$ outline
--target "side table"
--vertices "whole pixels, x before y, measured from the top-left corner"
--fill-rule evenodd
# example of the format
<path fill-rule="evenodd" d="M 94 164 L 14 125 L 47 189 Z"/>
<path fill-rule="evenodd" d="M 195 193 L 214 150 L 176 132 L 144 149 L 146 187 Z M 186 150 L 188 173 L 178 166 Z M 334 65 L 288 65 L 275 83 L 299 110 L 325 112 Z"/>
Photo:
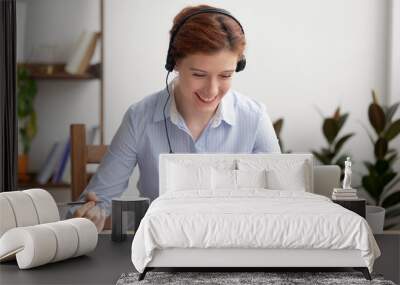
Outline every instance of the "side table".
<path fill-rule="evenodd" d="M 150 204 L 150 199 L 143 197 L 129 197 L 127 198 L 116 198 L 112 200 L 112 230 L 111 239 L 114 241 L 122 241 L 126 239 L 127 234 L 128 222 L 130 225 L 133 221 L 133 228 L 134 232 L 136 232 L 138 228 L 142 218 L 143 218 Z M 130 212 L 134 215 L 132 221 L 128 221 L 128 212 Z"/>
<path fill-rule="evenodd" d="M 365 199 L 345 200 L 340 200 L 332 199 L 333 202 L 338 204 L 345 208 L 354 212 L 358 214 L 362 217 L 365 218 L 366 216 L 366 201 Z"/>

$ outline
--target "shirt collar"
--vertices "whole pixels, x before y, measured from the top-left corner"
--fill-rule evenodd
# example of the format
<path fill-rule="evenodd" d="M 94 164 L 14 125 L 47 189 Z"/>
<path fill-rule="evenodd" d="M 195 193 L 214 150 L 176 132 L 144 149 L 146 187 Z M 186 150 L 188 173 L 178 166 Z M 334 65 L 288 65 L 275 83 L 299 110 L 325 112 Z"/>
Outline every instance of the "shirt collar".
<path fill-rule="evenodd" d="M 230 89 L 224 97 L 219 105 L 215 114 L 212 119 L 211 127 L 213 128 L 218 127 L 221 123 L 223 121 L 232 126 L 235 124 L 236 118 L 234 110 L 234 103 L 232 91 Z M 171 96 L 168 102 L 166 107 L 165 114 L 166 118 L 170 118 L 172 122 L 176 125 L 180 124 L 184 121 L 177 109 L 174 96 L 174 86 L 176 83 L 177 79 L 173 79 L 168 86 Z M 163 112 L 164 106 L 168 96 L 167 88 L 161 91 L 161 100 L 158 100 L 155 112 L 153 116 L 153 122 L 158 122 L 164 120 Z"/>

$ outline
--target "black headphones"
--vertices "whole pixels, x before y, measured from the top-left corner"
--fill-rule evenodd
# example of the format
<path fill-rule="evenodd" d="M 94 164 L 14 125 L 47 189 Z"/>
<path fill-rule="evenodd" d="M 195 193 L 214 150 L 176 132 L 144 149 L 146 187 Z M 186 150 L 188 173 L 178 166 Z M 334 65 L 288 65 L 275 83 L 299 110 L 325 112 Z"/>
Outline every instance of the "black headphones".
<path fill-rule="evenodd" d="M 239 21 L 231 14 L 227 11 L 223 9 L 213 8 L 205 8 L 188 15 L 184 18 L 178 23 L 176 28 L 172 33 L 170 38 L 167 56 L 165 67 L 167 71 L 172 72 L 174 68 L 176 63 L 174 58 L 172 54 L 172 45 L 177 34 L 183 25 L 191 18 L 196 15 L 202 14 L 209 13 L 221 14 L 231 18 L 239 25 L 242 32 L 244 34 L 243 28 Z M 243 71 L 246 65 L 246 60 L 243 55 L 242 58 L 237 62 L 236 71 L 237 72 Z"/>

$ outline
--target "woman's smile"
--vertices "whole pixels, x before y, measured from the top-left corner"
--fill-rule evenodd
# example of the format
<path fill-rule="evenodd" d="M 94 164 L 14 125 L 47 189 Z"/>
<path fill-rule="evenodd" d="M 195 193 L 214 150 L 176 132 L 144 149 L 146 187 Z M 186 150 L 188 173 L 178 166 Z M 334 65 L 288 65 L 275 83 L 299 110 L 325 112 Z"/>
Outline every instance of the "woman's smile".
<path fill-rule="evenodd" d="M 195 93 L 196 97 L 203 103 L 208 104 L 212 103 L 217 99 L 218 95 L 216 95 L 213 97 L 207 97 L 203 96 L 196 92 Z"/>

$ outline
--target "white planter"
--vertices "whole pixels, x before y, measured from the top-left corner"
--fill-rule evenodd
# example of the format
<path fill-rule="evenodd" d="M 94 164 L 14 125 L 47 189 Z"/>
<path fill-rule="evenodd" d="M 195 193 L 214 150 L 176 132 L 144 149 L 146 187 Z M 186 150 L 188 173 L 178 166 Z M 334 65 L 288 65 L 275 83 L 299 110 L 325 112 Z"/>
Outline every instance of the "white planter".
<path fill-rule="evenodd" d="M 371 229 L 374 234 L 378 234 L 383 232 L 384 223 L 385 215 L 385 208 L 378 206 L 371 206 L 367 205 L 366 208 L 366 219 Z"/>

